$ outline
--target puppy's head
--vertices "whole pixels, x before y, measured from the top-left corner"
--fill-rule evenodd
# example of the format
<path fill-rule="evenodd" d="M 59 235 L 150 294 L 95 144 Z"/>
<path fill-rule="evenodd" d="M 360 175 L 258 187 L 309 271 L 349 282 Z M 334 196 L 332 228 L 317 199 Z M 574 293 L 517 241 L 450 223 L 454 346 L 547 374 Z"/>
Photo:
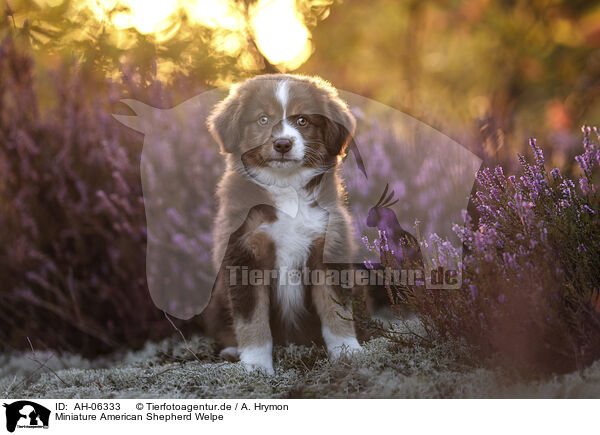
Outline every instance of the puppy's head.
<path fill-rule="evenodd" d="M 321 171 L 332 167 L 343 153 L 355 129 L 355 120 L 344 102 L 339 98 L 336 90 L 321 79 L 290 75 L 277 74 L 256 77 L 233 87 L 227 98 L 217 105 L 207 121 L 210 132 L 220 145 L 223 152 L 238 156 L 247 169 L 275 174 L 295 171 L 305 167 Z"/>

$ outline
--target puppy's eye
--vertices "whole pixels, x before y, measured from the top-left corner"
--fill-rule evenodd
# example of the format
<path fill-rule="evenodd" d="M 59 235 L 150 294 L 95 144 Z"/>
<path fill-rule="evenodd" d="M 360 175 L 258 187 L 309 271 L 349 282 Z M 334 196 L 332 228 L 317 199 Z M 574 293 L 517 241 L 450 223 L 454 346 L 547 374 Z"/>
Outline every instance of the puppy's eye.
<path fill-rule="evenodd" d="M 297 125 L 303 127 L 307 125 L 308 124 L 308 120 L 304 117 L 300 116 L 301 117 L 298 117 L 296 121 Z"/>
<path fill-rule="evenodd" d="M 269 120 L 269 119 L 265 114 L 258 119 L 258 124 L 263 126 L 268 124 Z"/>

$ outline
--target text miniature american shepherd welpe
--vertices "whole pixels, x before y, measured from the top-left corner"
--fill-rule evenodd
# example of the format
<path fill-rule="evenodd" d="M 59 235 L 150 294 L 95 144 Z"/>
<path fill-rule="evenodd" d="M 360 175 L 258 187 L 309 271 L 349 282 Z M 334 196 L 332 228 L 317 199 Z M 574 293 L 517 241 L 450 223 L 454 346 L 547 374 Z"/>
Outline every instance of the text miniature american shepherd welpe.
<path fill-rule="evenodd" d="M 337 169 L 355 128 L 355 119 L 332 86 L 318 78 L 279 74 L 258 76 L 233 87 L 227 97 L 215 107 L 207 122 L 210 131 L 219 144 L 226 159 L 226 170 L 217 188 L 218 212 L 215 223 L 213 260 L 218 272 L 210 303 L 204 314 L 204 322 L 208 331 L 222 348 L 221 355 L 229 359 L 239 359 L 248 368 L 273 373 L 273 343 L 325 344 L 331 358 L 360 349 L 352 319 L 351 300 L 345 289 L 321 282 L 315 284 L 282 279 L 282 274 L 262 281 L 243 279 L 242 272 L 322 270 L 349 265 L 325 264 L 323 260 L 344 253 L 346 258 L 352 258 L 355 251 L 351 219 L 343 203 L 345 194 Z"/>

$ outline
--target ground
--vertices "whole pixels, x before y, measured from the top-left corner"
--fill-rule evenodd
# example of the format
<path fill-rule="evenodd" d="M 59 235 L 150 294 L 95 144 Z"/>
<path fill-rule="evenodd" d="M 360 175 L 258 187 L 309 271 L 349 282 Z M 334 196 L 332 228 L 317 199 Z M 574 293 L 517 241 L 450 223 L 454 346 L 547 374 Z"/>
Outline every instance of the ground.
<path fill-rule="evenodd" d="M 247 372 L 239 363 L 228 363 L 215 357 L 212 342 L 201 336 L 192 337 L 185 343 L 179 334 L 158 343 L 149 343 L 141 350 L 90 360 L 78 356 L 41 352 L 0 356 L 0 394 L 6 398 L 296 398 L 503 398 L 600 398 L 600 360 L 583 371 L 541 379 L 527 379 L 501 368 L 477 367 L 468 362 L 468 351 L 457 343 L 448 342 L 435 344 L 431 347 L 401 346 L 381 337 L 365 343 L 363 352 L 335 361 L 329 361 L 323 348 L 290 346 L 275 348 L 275 376 Z"/>

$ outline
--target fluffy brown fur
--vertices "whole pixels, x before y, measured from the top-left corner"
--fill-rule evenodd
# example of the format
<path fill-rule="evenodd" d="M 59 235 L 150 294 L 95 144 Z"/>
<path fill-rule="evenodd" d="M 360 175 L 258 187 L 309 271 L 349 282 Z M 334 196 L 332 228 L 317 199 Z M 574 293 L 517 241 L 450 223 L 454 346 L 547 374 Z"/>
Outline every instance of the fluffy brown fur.
<path fill-rule="evenodd" d="M 344 351 L 359 349 L 352 321 L 347 320 L 351 315 L 347 292 L 327 285 L 281 286 L 276 278 L 254 285 L 231 281 L 231 266 L 246 267 L 250 270 L 316 269 L 339 268 L 345 264 L 327 265 L 324 260 L 343 257 L 351 259 L 355 249 L 351 232 L 351 219 L 343 204 L 344 192 L 337 168 L 355 128 L 355 120 L 333 87 L 320 79 L 288 75 L 266 75 L 254 78 L 232 88 L 227 98 L 217 105 L 208 120 L 209 128 L 225 155 L 227 166 L 217 190 L 219 208 L 215 223 L 213 262 L 219 272 L 210 303 L 204 315 L 205 323 L 212 336 L 224 347 L 223 356 L 240 359 L 249 368 L 273 372 L 271 350 L 274 342 L 324 343 L 334 358 Z"/>

